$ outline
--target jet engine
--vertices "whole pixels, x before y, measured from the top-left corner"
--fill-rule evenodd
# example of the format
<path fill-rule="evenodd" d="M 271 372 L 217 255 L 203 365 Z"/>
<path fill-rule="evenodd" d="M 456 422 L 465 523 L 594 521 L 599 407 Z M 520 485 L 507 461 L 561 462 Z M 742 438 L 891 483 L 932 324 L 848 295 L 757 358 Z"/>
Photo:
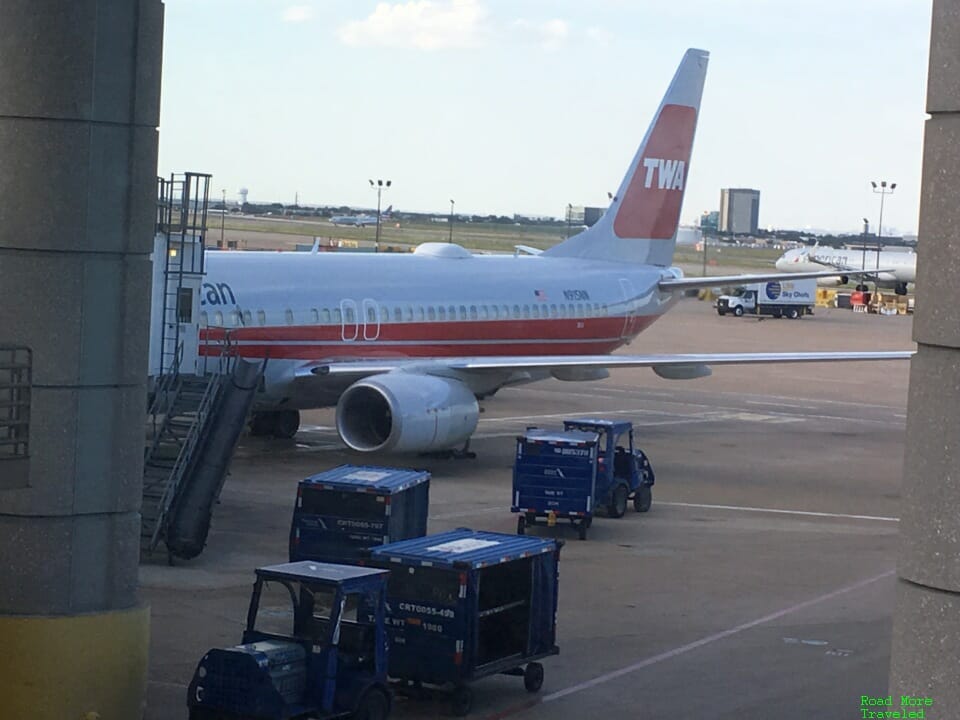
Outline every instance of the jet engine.
<path fill-rule="evenodd" d="M 817 278 L 817 285 L 824 287 L 835 287 L 845 285 L 850 279 L 846 276 L 836 276 L 834 277 L 823 277 Z"/>
<path fill-rule="evenodd" d="M 341 439 L 352 449 L 363 452 L 389 451 L 416 452 L 450 449 L 466 441 L 476 429 L 479 416 L 479 407 L 475 396 L 467 386 L 457 380 L 427 375 L 397 372 L 372 376 L 356 382 L 342 394 L 336 409 L 336 425 Z"/>

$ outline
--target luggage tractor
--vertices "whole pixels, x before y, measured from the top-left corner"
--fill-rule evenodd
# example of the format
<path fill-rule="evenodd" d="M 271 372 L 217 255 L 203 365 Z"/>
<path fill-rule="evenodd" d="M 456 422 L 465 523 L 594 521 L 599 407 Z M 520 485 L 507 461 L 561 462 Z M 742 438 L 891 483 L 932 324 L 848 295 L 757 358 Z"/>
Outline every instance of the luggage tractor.
<path fill-rule="evenodd" d="M 622 517 L 626 511 L 628 500 L 632 498 L 634 510 L 638 512 L 648 512 L 652 504 L 652 487 L 655 481 L 653 469 L 646 455 L 634 445 L 634 435 L 632 422 L 607 419 L 578 418 L 564 421 L 564 431 L 592 432 L 599 434 L 598 457 L 598 471 L 596 484 L 598 504 L 606 505 L 608 515 L 615 518 Z"/>
<path fill-rule="evenodd" d="M 387 683 L 387 640 L 384 629 L 387 570 L 303 561 L 258 568 L 241 645 L 211 650 L 200 660 L 186 695 L 190 720 L 328 720 L 334 718 L 353 718 L 357 720 L 385 720 L 390 713 L 391 697 Z"/>

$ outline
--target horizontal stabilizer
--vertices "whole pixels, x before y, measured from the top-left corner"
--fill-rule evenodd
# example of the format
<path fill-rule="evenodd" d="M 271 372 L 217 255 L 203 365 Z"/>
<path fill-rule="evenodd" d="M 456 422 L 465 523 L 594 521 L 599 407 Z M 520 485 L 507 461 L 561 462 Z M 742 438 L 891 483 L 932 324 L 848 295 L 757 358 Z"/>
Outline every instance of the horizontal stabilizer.
<path fill-rule="evenodd" d="M 878 273 L 893 272 L 890 268 L 848 271 L 818 271 L 795 273 L 772 272 L 763 274 L 712 276 L 702 277 L 666 278 L 661 280 L 658 285 L 659 289 L 663 292 L 680 291 L 688 289 L 711 288 L 734 285 L 741 285 L 760 282 L 784 281 L 819 278 L 836 277 L 843 275 L 874 275 Z"/>

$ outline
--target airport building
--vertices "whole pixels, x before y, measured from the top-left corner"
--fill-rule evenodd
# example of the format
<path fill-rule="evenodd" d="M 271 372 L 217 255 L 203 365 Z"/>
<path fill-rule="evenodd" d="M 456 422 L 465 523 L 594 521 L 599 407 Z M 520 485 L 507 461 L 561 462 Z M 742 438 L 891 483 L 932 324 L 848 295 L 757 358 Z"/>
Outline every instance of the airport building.
<path fill-rule="evenodd" d="M 606 207 L 574 206 L 568 206 L 567 221 L 572 225 L 589 227 L 595 224 L 606 211 Z"/>
<path fill-rule="evenodd" d="M 758 229 L 760 191 L 742 188 L 726 188 L 721 190 L 721 196 L 719 216 L 719 231 L 724 233 L 741 234 L 751 234 L 756 233 Z"/>
<path fill-rule="evenodd" d="M 699 223 L 700 228 L 703 230 L 707 230 L 715 232 L 718 231 L 719 225 L 719 211 L 704 211 L 701 216 Z"/>

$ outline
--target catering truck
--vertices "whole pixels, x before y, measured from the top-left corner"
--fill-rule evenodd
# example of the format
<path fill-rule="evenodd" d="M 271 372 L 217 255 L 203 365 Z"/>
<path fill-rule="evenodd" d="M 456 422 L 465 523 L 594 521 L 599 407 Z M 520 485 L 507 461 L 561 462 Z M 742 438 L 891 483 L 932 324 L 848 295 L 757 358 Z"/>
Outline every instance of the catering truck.
<path fill-rule="evenodd" d="M 815 305 L 817 284 L 815 279 L 804 279 L 800 280 L 774 281 L 749 284 L 736 289 L 733 294 L 720 296 L 717 301 L 716 308 L 719 315 L 732 314 L 739 317 L 744 315 L 771 316 L 775 318 L 786 317 L 792 319 L 799 319 L 805 314 L 812 314 Z"/>

